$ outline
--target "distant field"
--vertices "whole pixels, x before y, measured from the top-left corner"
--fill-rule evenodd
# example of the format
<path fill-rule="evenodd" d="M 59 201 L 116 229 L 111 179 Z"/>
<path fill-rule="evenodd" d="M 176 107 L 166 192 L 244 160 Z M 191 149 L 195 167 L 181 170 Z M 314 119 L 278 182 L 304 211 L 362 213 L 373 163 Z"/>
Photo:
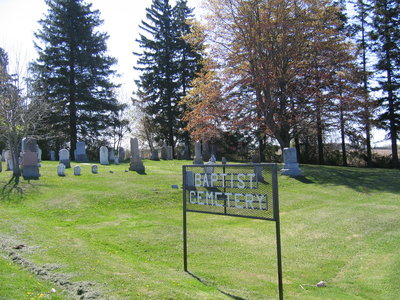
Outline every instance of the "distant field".
<path fill-rule="evenodd" d="M 379 155 L 384 156 L 391 156 L 392 154 L 392 153 L 391 149 L 372 149 L 372 152 Z M 398 153 L 399 155 L 400 157 L 400 147 Z"/>
<path fill-rule="evenodd" d="M 182 256 L 182 189 L 171 189 L 171 185 L 181 185 L 181 167 L 187 161 L 145 161 L 146 175 L 128 171 L 127 163 L 116 166 L 99 166 L 99 175 L 90 174 L 90 164 L 80 164 L 83 174 L 77 178 L 69 168 L 66 177 L 57 177 L 56 162 L 43 161 L 40 181 L 22 182 L 24 195 L 0 200 L 0 299 L 255 299 L 277 299 L 275 224 L 268 221 L 188 213 L 188 253 L 190 274 L 183 271 Z M 397 299 L 400 294 L 400 170 L 307 166 L 302 166 L 305 177 L 297 179 L 279 176 L 284 292 L 286 299 Z M 10 173 L 2 171 L 0 175 L 0 185 L 8 180 Z M 328 287 L 314 287 L 321 280 L 326 281 Z"/>

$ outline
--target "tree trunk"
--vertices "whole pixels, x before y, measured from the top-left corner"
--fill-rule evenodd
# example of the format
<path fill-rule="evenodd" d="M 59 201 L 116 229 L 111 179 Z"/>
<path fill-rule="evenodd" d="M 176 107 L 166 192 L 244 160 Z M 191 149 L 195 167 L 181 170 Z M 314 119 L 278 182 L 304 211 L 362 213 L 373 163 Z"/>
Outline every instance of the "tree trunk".
<path fill-rule="evenodd" d="M 75 150 L 77 141 L 77 116 L 76 97 L 75 74 L 75 59 L 74 52 L 75 51 L 71 50 L 69 65 L 70 69 L 69 84 L 69 123 L 70 129 L 69 127 L 70 135 L 70 155 L 73 155 L 73 151 Z M 72 50 L 72 45 L 71 48 Z"/>
<path fill-rule="evenodd" d="M 340 122 L 341 140 L 342 156 L 342 160 L 343 166 L 347 166 L 347 157 L 346 153 L 345 134 L 345 124 L 343 108 L 342 104 L 341 102 L 340 107 Z M 342 100 L 340 101 L 342 102 Z"/>
<path fill-rule="evenodd" d="M 326 162 L 324 162 L 323 143 L 323 131 L 322 124 L 321 113 L 319 105 L 317 104 L 316 116 L 317 136 L 318 156 L 318 164 L 322 165 Z"/>
<path fill-rule="evenodd" d="M 366 53 L 365 26 L 365 7 L 364 3 L 361 3 L 362 7 L 361 25 L 361 29 L 362 41 L 361 39 L 362 47 L 362 55 L 363 77 L 364 101 L 364 120 L 366 139 L 366 145 L 367 155 L 366 159 L 368 167 L 371 167 L 372 163 L 371 139 L 371 128 L 369 103 L 368 88 L 367 62 Z"/>

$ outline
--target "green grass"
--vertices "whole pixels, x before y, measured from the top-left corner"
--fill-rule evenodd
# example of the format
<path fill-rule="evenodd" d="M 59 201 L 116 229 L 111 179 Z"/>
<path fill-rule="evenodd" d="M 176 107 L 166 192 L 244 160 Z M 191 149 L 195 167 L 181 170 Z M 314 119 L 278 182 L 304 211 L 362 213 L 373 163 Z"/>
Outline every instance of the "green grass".
<path fill-rule="evenodd" d="M 277 281 L 275 235 L 275 223 L 267 221 L 188 213 L 188 268 L 193 275 L 183 272 L 182 253 L 182 191 L 170 187 L 174 184 L 181 184 L 181 167 L 184 161 L 145 161 L 146 176 L 127 171 L 128 163 L 117 166 L 99 166 L 99 175 L 90 174 L 90 164 L 81 164 L 82 176 L 73 176 L 73 169 L 67 169 L 67 177 L 57 177 L 56 163 L 46 161 L 42 163 L 40 181 L 22 182 L 24 196 L 0 200 L 0 299 L 28 299 L 38 297 L 58 299 L 77 298 L 78 294 L 106 299 L 229 299 L 233 297 L 249 299 L 277 299 Z M 305 177 L 301 180 L 279 176 L 284 291 L 286 299 L 398 299 L 400 292 L 400 172 L 395 170 L 302 166 Z M 10 251 L 22 261 L 25 269 L 10 259 Z M 3 171 L 0 175 L 0 184 L 4 184 L 11 174 Z M 315 284 L 321 280 L 327 281 L 327 288 L 305 286 Z M 20 251 L 11 248 L 18 244 L 26 245 Z M 48 270 L 45 275 L 36 275 L 41 268 Z M 53 286 L 57 293 L 48 294 Z"/>

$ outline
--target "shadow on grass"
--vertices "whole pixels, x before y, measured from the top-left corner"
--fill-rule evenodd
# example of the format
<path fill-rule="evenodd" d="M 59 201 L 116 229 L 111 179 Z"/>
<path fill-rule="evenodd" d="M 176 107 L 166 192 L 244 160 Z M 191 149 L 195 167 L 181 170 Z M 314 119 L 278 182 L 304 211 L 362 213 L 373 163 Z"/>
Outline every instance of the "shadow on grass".
<path fill-rule="evenodd" d="M 308 183 L 336 185 L 346 186 L 359 192 L 380 191 L 385 192 L 400 193 L 400 170 L 390 169 L 370 169 L 364 168 L 342 167 L 318 166 L 312 166 L 308 165 L 303 167 L 304 172 L 307 175 L 306 180 L 312 182 L 304 182 Z M 303 182 L 301 179 L 299 181 Z"/>
<path fill-rule="evenodd" d="M 309 184 L 311 184 L 315 182 L 311 180 L 304 176 L 295 176 L 297 177 L 293 177 L 293 178 L 302 183 Z"/>
<path fill-rule="evenodd" d="M 189 271 L 186 271 L 188 274 L 197 280 L 201 283 L 207 286 L 214 286 L 214 284 L 210 284 L 210 283 L 194 274 Z M 216 287 L 218 290 L 220 292 L 226 296 L 227 296 L 233 299 L 241 300 L 245 300 L 245 298 L 244 298 L 230 294 L 220 289 L 221 288 Z"/>
<path fill-rule="evenodd" d="M 1 187 L 0 192 L 0 199 L 10 199 L 10 196 L 14 194 L 21 196 L 23 195 L 23 189 L 19 186 L 20 180 L 20 176 L 14 175 L 13 175 L 8 182 L 7 182 Z"/>

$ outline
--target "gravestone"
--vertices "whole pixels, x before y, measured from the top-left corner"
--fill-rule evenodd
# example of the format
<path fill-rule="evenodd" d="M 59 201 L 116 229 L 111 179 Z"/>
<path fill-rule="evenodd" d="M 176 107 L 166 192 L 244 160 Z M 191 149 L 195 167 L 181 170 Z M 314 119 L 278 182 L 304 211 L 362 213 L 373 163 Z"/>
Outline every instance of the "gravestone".
<path fill-rule="evenodd" d="M 252 155 L 252 163 L 259 163 L 261 162 L 261 158 L 259 153 L 255 153 L 257 154 Z"/>
<path fill-rule="evenodd" d="M 65 165 L 66 168 L 70 168 L 71 167 L 70 162 L 70 158 L 69 151 L 66 149 L 61 149 L 59 152 L 59 162 Z"/>
<path fill-rule="evenodd" d="M 115 161 L 115 153 L 114 149 L 110 149 L 109 152 L 109 162 L 111 162 Z"/>
<path fill-rule="evenodd" d="M 33 152 L 37 152 L 37 144 L 36 140 L 30 137 L 26 138 L 25 137 L 22 141 L 22 152 L 28 151 Z"/>
<path fill-rule="evenodd" d="M 74 169 L 74 175 L 79 176 L 81 175 L 81 170 L 80 166 L 75 166 Z"/>
<path fill-rule="evenodd" d="M 2 170 L 2 156 L 0 156 L 0 173 Z"/>
<path fill-rule="evenodd" d="M 115 156 L 114 159 L 114 163 L 115 165 L 119 165 L 119 160 L 118 156 Z"/>
<path fill-rule="evenodd" d="M 151 154 L 150 160 L 157 161 L 161 160 L 159 158 L 158 150 L 153 150 Z"/>
<path fill-rule="evenodd" d="M 51 161 L 55 161 L 55 151 L 50 151 L 50 159 Z"/>
<path fill-rule="evenodd" d="M 74 151 L 74 157 L 76 162 L 81 162 L 85 163 L 89 162 L 86 152 L 86 147 L 85 142 L 81 141 L 78 141 L 76 144 L 76 148 Z"/>
<path fill-rule="evenodd" d="M 226 157 L 222 157 L 221 163 L 223 164 L 227 164 L 227 160 Z"/>
<path fill-rule="evenodd" d="M 203 164 L 203 162 L 201 152 L 201 144 L 200 142 L 196 142 L 195 145 L 195 155 L 194 159 L 193 164 Z"/>
<path fill-rule="evenodd" d="M 139 148 L 138 146 L 138 142 L 137 138 L 131 138 L 131 153 L 133 154 L 131 158 L 129 170 L 134 171 L 141 173 L 143 173 L 145 172 L 145 168 L 140 158 Z"/>
<path fill-rule="evenodd" d="M 36 150 L 39 162 L 43 161 L 42 160 L 42 152 L 41 148 L 37 145 L 36 146 L 37 149 Z"/>
<path fill-rule="evenodd" d="M 254 168 L 254 172 L 257 180 L 262 181 L 263 179 L 262 171 L 262 167 L 260 166 L 255 166 Z M 256 154 L 252 155 L 252 162 L 253 164 L 257 164 L 261 163 L 261 158 L 259 153 L 254 153 Z"/>
<path fill-rule="evenodd" d="M 283 153 L 284 157 L 284 163 L 281 170 L 281 175 L 285 175 L 294 177 L 303 175 L 302 174 L 301 169 L 300 170 L 299 165 L 297 161 L 297 156 L 296 149 L 294 148 L 285 148 Z"/>
<path fill-rule="evenodd" d="M 189 145 L 185 145 L 183 153 L 183 159 L 186 160 L 190 160 L 190 150 Z"/>
<path fill-rule="evenodd" d="M 168 159 L 168 154 L 167 145 L 164 143 L 161 149 L 161 159 L 166 160 Z"/>
<path fill-rule="evenodd" d="M 217 157 L 217 150 L 216 143 L 215 145 L 214 143 L 210 145 L 210 155 L 215 157 L 216 159 Z"/>
<path fill-rule="evenodd" d="M 209 160 L 211 155 L 210 153 L 209 146 L 208 142 L 203 142 L 202 145 L 202 157 L 203 161 L 207 161 Z"/>
<path fill-rule="evenodd" d="M 118 154 L 119 161 L 123 162 L 125 159 L 125 151 L 123 147 L 119 147 Z"/>
<path fill-rule="evenodd" d="M 3 149 L 2 151 L 1 158 L 2 156 L 1 161 L 6 161 L 5 158 L 5 151 L 7 150 Z"/>
<path fill-rule="evenodd" d="M 216 157 L 213 155 L 211 155 L 209 162 L 213 164 L 217 163 L 216 162 Z"/>
<path fill-rule="evenodd" d="M 27 138 L 23 140 L 24 151 L 22 153 L 21 163 L 22 167 L 22 175 L 25 180 L 35 180 L 39 179 L 40 175 L 39 170 L 39 161 L 38 154 L 36 151 L 38 147 L 37 148 L 36 140 L 32 138 Z"/>
<path fill-rule="evenodd" d="M 98 174 L 98 166 L 94 164 L 94 165 L 91 166 L 92 175 L 93 174 Z"/>
<path fill-rule="evenodd" d="M 13 169 L 12 159 L 11 152 L 10 150 L 6 150 L 4 156 L 5 154 L 6 170 L 7 171 L 12 171 Z"/>
<path fill-rule="evenodd" d="M 167 146 L 167 160 L 173 160 L 173 151 L 172 146 Z"/>
<path fill-rule="evenodd" d="M 57 168 L 57 172 L 58 176 L 62 176 L 61 177 L 65 176 L 65 170 L 66 168 L 64 164 L 62 163 L 60 163 Z"/>
<path fill-rule="evenodd" d="M 105 146 L 101 146 L 100 149 L 100 164 L 103 165 L 109 165 L 108 154 L 108 148 Z"/>

